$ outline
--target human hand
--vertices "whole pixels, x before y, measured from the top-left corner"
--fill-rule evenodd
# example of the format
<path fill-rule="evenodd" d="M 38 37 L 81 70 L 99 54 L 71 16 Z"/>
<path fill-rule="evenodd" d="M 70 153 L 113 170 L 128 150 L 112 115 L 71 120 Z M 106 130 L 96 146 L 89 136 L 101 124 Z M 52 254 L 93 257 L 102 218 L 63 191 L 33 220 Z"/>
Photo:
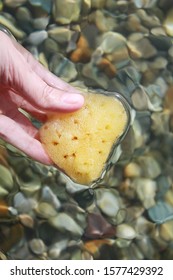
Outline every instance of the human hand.
<path fill-rule="evenodd" d="M 44 122 L 46 119 L 46 113 L 50 111 L 58 111 L 71 112 L 81 108 L 84 102 L 83 96 L 74 88 L 51 73 L 46 69 L 37 61 L 33 57 L 30 53 L 14 40 L 9 37 L 0 30 L 0 111 L 0 137 L 25 153 L 29 156 L 38 161 L 45 164 L 51 164 L 52 162 L 44 150 L 41 144 L 37 138 L 38 131 L 32 124 L 27 117 L 22 114 L 19 110 L 19 108 L 23 109 L 39 120 Z"/>

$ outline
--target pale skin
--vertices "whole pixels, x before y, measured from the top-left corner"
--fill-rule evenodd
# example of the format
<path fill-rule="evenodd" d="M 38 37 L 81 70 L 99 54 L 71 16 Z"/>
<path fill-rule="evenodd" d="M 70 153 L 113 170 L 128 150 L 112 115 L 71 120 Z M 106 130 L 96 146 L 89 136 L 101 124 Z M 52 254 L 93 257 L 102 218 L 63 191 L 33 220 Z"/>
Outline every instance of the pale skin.
<path fill-rule="evenodd" d="M 72 112 L 79 109 L 83 106 L 84 100 L 80 92 L 54 75 L 42 66 L 29 52 L 13 39 L 12 39 L 0 30 L 0 137 L 6 141 L 19 149 L 35 160 L 48 165 L 53 163 L 44 150 L 38 138 L 38 130 L 32 124 L 19 110 L 20 107 L 42 122 L 46 121 L 46 114 L 49 112 L 63 111 L 64 112 Z"/>

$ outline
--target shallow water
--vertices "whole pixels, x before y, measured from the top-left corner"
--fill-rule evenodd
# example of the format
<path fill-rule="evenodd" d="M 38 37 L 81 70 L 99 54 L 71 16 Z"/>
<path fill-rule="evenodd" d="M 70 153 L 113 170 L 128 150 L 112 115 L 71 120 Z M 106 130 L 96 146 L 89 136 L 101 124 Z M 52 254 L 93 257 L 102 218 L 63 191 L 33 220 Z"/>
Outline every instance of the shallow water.
<path fill-rule="evenodd" d="M 119 148 L 120 158 L 112 167 L 101 182 L 93 188 L 73 184 L 55 168 L 48 168 L 27 158 L 14 148 L 7 144 L 0 149 L 0 240 L 1 258 L 18 259 L 173 259 L 173 253 L 173 178 L 172 174 L 173 144 L 172 123 L 173 107 L 172 103 L 173 87 L 172 65 L 173 61 L 172 31 L 171 26 L 173 8 L 172 1 L 139 1 L 135 0 L 127 1 L 100 0 L 90 1 L 76 1 L 71 8 L 67 0 L 59 1 L 38 1 L 36 6 L 33 1 L 5 1 L 0 1 L 0 23 L 7 25 L 18 41 L 22 44 L 46 67 L 58 76 L 75 86 L 117 92 L 123 95 L 128 101 L 133 110 L 133 117 L 129 131 Z"/>

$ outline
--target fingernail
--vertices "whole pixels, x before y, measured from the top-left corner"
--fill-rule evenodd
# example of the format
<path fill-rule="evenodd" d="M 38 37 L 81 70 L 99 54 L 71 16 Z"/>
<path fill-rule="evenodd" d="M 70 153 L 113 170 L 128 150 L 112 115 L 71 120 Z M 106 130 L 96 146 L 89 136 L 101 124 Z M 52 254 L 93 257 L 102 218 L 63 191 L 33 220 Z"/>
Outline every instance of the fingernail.
<path fill-rule="evenodd" d="M 61 98 L 61 102 L 65 104 L 76 104 L 83 105 L 84 101 L 84 97 L 80 94 L 63 94 Z"/>

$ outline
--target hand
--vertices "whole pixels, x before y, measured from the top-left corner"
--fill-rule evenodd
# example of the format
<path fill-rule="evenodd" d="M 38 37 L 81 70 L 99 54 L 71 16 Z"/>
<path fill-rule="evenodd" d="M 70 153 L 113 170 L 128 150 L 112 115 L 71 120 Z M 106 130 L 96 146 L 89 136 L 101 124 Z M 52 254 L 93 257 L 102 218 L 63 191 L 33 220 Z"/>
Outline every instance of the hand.
<path fill-rule="evenodd" d="M 44 122 L 46 119 L 46 113 L 50 111 L 58 111 L 69 112 L 74 111 L 82 107 L 84 100 L 82 95 L 74 88 L 51 73 L 46 69 L 37 61 L 33 57 L 30 53 L 14 40 L 1 31 L 0 32 L 0 111 L 0 137 L 9 143 L 13 145 L 34 159 L 45 164 L 50 164 L 52 163 L 38 139 L 36 139 L 38 131 L 32 124 L 19 110 L 19 108 L 23 109 L 39 120 Z"/>

